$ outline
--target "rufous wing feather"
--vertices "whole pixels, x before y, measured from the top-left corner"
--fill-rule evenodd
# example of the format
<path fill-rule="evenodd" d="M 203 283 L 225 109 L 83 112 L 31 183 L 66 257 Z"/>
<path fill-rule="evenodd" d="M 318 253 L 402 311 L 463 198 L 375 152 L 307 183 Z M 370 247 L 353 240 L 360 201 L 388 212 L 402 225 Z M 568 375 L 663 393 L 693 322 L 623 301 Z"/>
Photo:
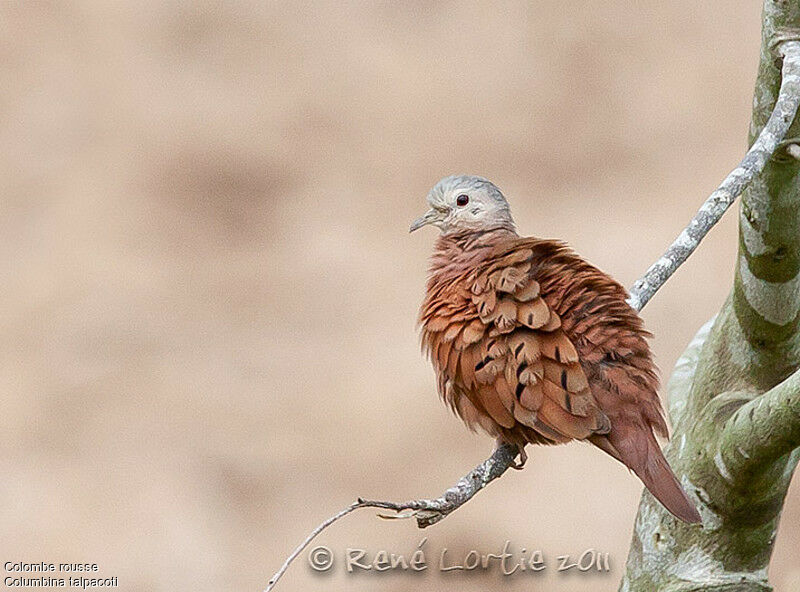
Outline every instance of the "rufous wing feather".
<path fill-rule="evenodd" d="M 542 297 L 540 284 L 530 276 L 530 250 L 523 248 L 521 253 L 508 253 L 476 273 L 472 281 L 469 298 L 477 310 L 479 326 L 474 321 L 461 330 L 453 331 L 455 355 L 464 356 L 472 343 L 475 348 L 468 362 L 459 363 L 462 380 L 475 407 L 483 411 L 503 428 L 512 428 L 514 420 L 550 439 L 556 434 L 558 442 L 571 438 L 583 439 L 595 433 L 605 433 L 609 427 L 608 419 L 596 405 L 574 346 L 561 328 L 561 319 Z"/>

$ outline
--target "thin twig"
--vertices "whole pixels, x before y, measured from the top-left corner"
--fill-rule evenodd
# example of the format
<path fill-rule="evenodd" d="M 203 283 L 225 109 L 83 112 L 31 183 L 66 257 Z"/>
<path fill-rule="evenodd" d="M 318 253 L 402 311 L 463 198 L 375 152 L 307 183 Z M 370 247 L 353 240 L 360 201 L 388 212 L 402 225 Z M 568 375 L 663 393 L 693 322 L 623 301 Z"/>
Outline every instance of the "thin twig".
<path fill-rule="evenodd" d="M 783 41 L 777 50 L 784 58 L 780 91 L 774 109 L 767 123 L 737 168 L 728 175 L 716 191 L 711 194 L 687 226 L 663 255 L 631 288 L 628 303 L 639 312 L 657 291 L 698 246 L 701 241 L 755 176 L 760 173 L 786 135 L 800 104 L 800 41 Z M 401 503 L 386 501 L 359 499 L 316 527 L 310 534 L 293 552 L 270 580 L 265 592 L 270 592 L 289 566 L 317 535 L 336 521 L 357 509 L 365 507 L 388 509 L 396 512 L 413 511 L 409 516 L 390 516 L 398 518 L 415 517 L 421 529 L 438 522 L 467 502 L 492 481 L 504 474 L 514 463 L 518 450 L 509 444 L 497 448 L 491 457 L 476 467 L 438 498 L 430 500 L 413 500 Z"/>
<path fill-rule="evenodd" d="M 289 556 L 278 571 L 275 573 L 268 583 L 265 592 L 270 592 L 277 582 L 297 556 L 307 547 L 310 542 L 326 528 L 344 516 L 357 509 L 364 506 L 363 500 L 358 500 L 336 514 L 328 518 L 315 528 L 308 536 Z"/>
<path fill-rule="evenodd" d="M 784 57 L 780 91 L 770 118 L 741 162 L 725 179 L 722 183 L 707 199 L 686 227 L 664 253 L 631 288 L 628 303 L 637 310 L 641 310 L 657 291 L 699 245 L 701 241 L 753 179 L 761 172 L 787 133 L 796 115 L 800 101 L 800 41 L 783 41 L 776 50 Z"/>
<path fill-rule="evenodd" d="M 381 516 L 385 518 L 402 518 L 415 517 L 419 528 L 425 528 L 441 520 L 467 502 L 491 482 L 506 472 L 513 464 L 518 452 L 516 446 L 505 444 L 496 448 L 492 455 L 459 480 L 454 486 L 450 488 L 439 498 L 429 500 L 423 499 L 398 503 L 388 501 L 359 499 L 317 526 L 310 534 L 293 552 L 270 580 L 265 592 L 270 592 L 289 566 L 317 535 L 336 521 L 357 509 L 367 507 L 386 509 L 396 512 L 413 511 L 408 516 Z"/>

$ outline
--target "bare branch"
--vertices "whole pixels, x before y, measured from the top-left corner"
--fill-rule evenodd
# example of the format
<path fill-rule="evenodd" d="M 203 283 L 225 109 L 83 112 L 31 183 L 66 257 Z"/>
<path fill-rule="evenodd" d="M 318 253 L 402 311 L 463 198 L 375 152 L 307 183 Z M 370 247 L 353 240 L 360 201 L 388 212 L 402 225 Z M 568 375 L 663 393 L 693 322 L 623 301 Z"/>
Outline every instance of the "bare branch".
<path fill-rule="evenodd" d="M 787 133 L 794 119 L 800 103 L 800 41 L 783 41 L 777 48 L 778 53 L 783 56 L 782 79 L 779 95 L 771 115 L 765 126 L 740 163 L 707 199 L 689 223 L 664 253 L 631 288 L 628 303 L 637 310 L 641 310 L 656 292 L 691 254 L 710 230 L 721 218 L 756 175 L 760 173 Z"/>
<path fill-rule="evenodd" d="M 344 516 L 357 509 L 364 506 L 362 501 L 358 500 L 324 521 L 313 530 L 308 536 L 289 556 L 280 568 L 268 582 L 265 592 L 270 592 L 291 564 L 303 550 L 307 547 L 310 542 L 326 528 Z"/>
<path fill-rule="evenodd" d="M 719 439 L 719 453 L 727 472 L 743 480 L 747 480 L 754 468 L 767 468 L 775 461 L 800 446 L 800 369 L 786 379 L 762 395 L 742 405 L 728 420 Z"/>
<path fill-rule="evenodd" d="M 476 467 L 438 498 L 429 500 L 423 499 L 398 503 L 388 501 L 359 499 L 317 526 L 301 544 L 296 548 L 270 580 L 265 591 L 270 592 L 289 566 L 297 557 L 322 531 L 341 518 L 359 508 L 370 507 L 386 509 L 397 512 L 412 511 L 408 516 L 381 516 L 385 518 L 400 518 L 415 517 L 419 528 L 425 528 L 441 520 L 467 502 L 492 481 L 498 478 L 514 465 L 514 460 L 518 453 L 516 446 L 504 444 L 496 448 L 491 456 Z"/>

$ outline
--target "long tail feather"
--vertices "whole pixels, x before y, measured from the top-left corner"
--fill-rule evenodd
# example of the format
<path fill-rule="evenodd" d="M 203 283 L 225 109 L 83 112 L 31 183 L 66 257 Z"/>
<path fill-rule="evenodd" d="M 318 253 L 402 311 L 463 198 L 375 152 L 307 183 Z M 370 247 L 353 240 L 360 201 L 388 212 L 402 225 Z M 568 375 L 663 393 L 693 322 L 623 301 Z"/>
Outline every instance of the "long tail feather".
<path fill-rule="evenodd" d="M 668 511 L 681 520 L 688 523 L 701 523 L 701 517 L 694 504 L 680 485 L 654 437 L 648 428 L 634 431 L 630 430 L 626 436 L 612 432 L 609 436 L 594 436 L 589 440 L 594 444 L 630 468 L 641 480 L 645 486 Z"/>

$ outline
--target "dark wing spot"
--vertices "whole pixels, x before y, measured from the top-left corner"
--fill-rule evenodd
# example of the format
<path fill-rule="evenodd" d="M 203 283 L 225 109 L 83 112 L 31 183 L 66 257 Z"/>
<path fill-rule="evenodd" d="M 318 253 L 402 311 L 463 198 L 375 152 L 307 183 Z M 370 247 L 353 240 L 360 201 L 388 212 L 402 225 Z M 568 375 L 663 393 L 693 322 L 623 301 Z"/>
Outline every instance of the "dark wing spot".
<path fill-rule="evenodd" d="M 560 379 L 562 388 L 567 391 L 567 374 L 565 369 L 562 369 Z"/>
<path fill-rule="evenodd" d="M 568 394 L 565 398 L 565 402 L 566 410 L 571 413 L 572 411 L 572 407 L 571 398 Z"/>
<path fill-rule="evenodd" d="M 556 346 L 554 351 L 555 359 L 556 361 L 561 362 L 560 354 L 560 350 L 558 346 Z"/>
<path fill-rule="evenodd" d="M 604 355 L 600 362 L 601 364 L 605 365 L 609 365 L 617 362 L 617 357 L 614 352 L 609 352 Z"/>
<path fill-rule="evenodd" d="M 523 371 L 527 368 L 528 364 L 523 362 L 523 363 L 518 366 L 516 373 L 518 380 L 520 376 Z"/>
<path fill-rule="evenodd" d="M 517 357 L 523 348 L 524 346 L 524 342 L 521 342 L 516 348 L 514 352 L 515 357 Z"/>
<path fill-rule="evenodd" d="M 481 370 L 487 364 L 492 361 L 492 358 L 487 356 L 487 357 L 482 360 L 476 364 L 475 369 L 477 371 Z"/>

